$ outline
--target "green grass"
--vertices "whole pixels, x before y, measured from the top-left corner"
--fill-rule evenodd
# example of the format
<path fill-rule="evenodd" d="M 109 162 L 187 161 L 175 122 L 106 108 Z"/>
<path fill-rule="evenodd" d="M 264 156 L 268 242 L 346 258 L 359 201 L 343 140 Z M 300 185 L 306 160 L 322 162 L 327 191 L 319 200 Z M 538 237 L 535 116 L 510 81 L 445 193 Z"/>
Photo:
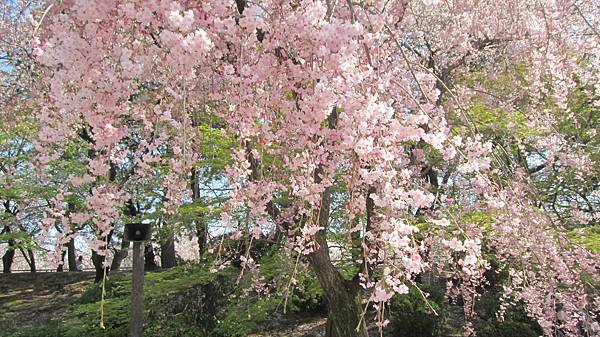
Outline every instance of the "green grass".
<path fill-rule="evenodd" d="M 237 274 L 235 270 L 229 269 L 214 273 L 209 272 L 208 267 L 197 264 L 177 266 L 167 271 L 146 273 L 144 289 L 145 321 L 145 336 L 242 336 L 247 334 L 274 309 L 277 301 L 266 299 L 257 299 L 252 300 L 233 294 L 240 291 L 235 288 L 233 282 Z M 7 332 L 9 337 L 50 337 L 54 336 L 69 337 L 119 337 L 128 335 L 130 316 L 131 276 L 110 278 L 107 284 L 104 305 L 104 329 L 100 325 L 101 285 L 92 285 L 87 288 L 65 317 L 60 317 L 39 325 L 26 327 L 19 327 Z"/>
<path fill-rule="evenodd" d="M 164 271 L 146 273 L 144 288 L 144 335 L 162 337 L 180 336 L 201 337 L 241 337 L 257 331 L 262 323 L 277 310 L 283 310 L 284 292 L 292 275 L 295 261 L 275 249 L 268 249 L 260 258 L 261 269 L 259 273 L 246 272 L 240 283 L 236 284 L 240 271 L 236 264 L 217 272 L 209 272 L 213 267 L 211 263 L 181 265 Z M 119 337 L 128 335 L 131 306 L 131 275 L 111 277 L 105 287 L 103 329 L 100 325 L 100 315 L 102 288 L 96 284 L 88 286 L 64 316 L 55 318 L 49 322 L 41 322 L 35 326 L 16 326 L 9 331 L 1 332 L 0 336 L 17 337 L 45 337 L 50 336 L 73 337 Z M 287 309 L 290 313 L 314 314 L 323 310 L 322 292 L 313 272 L 306 273 L 302 271 L 296 276 L 297 281 L 288 298 Z M 258 277 L 266 284 L 278 284 L 267 293 L 259 295 L 250 288 L 254 277 Z"/>

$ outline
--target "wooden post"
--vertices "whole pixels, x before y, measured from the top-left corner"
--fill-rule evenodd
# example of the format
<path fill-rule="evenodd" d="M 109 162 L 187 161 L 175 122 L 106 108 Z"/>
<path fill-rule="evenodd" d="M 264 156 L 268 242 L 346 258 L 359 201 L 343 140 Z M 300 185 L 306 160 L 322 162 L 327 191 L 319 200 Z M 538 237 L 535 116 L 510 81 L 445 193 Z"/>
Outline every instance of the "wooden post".
<path fill-rule="evenodd" d="M 143 299 L 144 269 L 144 244 L 140 241 L 133 241 L 133 260 L 132 283 L 132 313 L 130 325 L 130 337 L 143 337 Z"/>
<path fill-rule="evenodd" d="M 124 233 L 124 240 L 133 241 L 133 260 L 132 283 L 132 312 L 130 326 L 130 337 L 143 337 L 143 301 L 144 295 L 143 291 L 144 275 L 144 241 L 150 240 L 151 236 L 151 229 L 150 225 L 139 223 L 131 223 L 125 224 Z"/>

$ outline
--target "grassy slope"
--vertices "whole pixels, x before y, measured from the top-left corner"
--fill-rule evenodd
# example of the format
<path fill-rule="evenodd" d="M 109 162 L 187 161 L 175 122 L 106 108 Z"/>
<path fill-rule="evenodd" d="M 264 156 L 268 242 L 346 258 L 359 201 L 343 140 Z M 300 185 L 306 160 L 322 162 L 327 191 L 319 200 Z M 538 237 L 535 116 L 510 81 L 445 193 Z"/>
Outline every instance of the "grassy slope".
<path fill-rule="evenodd" d="M 231 269 L 212 274 L 200 265 L 184 265 L 166 271 L 151 273 L 147 273 L 145 279 L 145 313 L 147 318 L 145 328 L 146 336 L 218 336 L 224 331 L 229 331 L 231 336 L 248 334 L 259 322 L 263 320 L 276 303 L 272 300 L 262 299 L 239 301 L 240 296 L 236 296 L 232 281 L 234 276 Z M 106 290 L 106 299 L 104 303 L 104 329 L 100 327 L 100 302 L 101 288 L 93 286 L 88 287 L 79 300 L 71 307 L 66 315 L 60 315 L 48 322 L 38 325 L 15 328 L 0 334 L 11 337 L 60 336 L 69 337 L 126 336 L 128 331 L 130 304 L 131 282 L 128 275 L 115 277 L 109 281 Z"/>

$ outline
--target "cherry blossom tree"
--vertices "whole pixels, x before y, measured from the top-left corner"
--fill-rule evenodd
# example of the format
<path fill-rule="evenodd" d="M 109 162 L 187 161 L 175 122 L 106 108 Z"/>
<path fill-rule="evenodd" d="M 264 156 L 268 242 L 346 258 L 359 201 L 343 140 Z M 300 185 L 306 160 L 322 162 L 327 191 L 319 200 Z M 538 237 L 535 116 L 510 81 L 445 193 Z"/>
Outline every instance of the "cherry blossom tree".
<path fill-rule="evenodd" d="M 77 221 L 91 221 L 98 232 L 93 246 L 101 252 L 125 202 L 135 191 L 110 176 L 117 165 L 134 165 L 131 182 L 147 179 L 155 165 L 166 165 L 167 213 L 191 197 L 187 183 L 200 155 L 194 113 L 200 111 L 219 116 L 237 141 L 226 175 L 232 190 L 220 219 L 236 237 L 249 236 L 254 240 L 270 230 L 293 256 L 306 258 L 315 272 L 328 300 L 328 336 L 367 336 L 364 313 L 370 305 L 377 309 L 378 324 L 385 325 L 385 302 L 395 294 L 405 294 L 417 275 L 438 266 L 450 266 L 449 296 L 461 298 L 469 315 L 490 266 L 483 253 L 492 251 L 511 276 L 503 291 L 503 306 L 521 302 L 549 336 L 557 327 L 575 335 L 576 321 L 558 321 L 558 306 L 570 314 L 598 303 L 587 297 L 582 278 L 586 274 L 598 280 L 597 256 L 567 241 L 561 221 L 542 208 L 529 171 L 540 164 L 533 153 L 543 153 L 546 167 L 553 161 L 586 179 L 597 159 L 555 130 L 560 123 L 575 124 L 568 97 L 583 85 L 583 100 L 597 113 L 599 106 L 598 1 L 549 1 L 401 0 L 389 1 L 206 1 L 108 0 L 99 2 L 63 1 L 46 5 L 35 42 L 42 77 L 37 117 L 42 126 L 37 147 L 42 163 L 52 163 L 73 139 L 86 138 L 90 150 L 86 174 L 70 177 L 70 185 L 92 184 L 86 215 Z M 474 116 L 478 108 L 502 112 L 530 130 L 538 131 L 512 143 L 523 154 L 517 166 L 501 157 L 507 150 Z M 352 279 L 344 278 L 331 258 L 327 238 L 333 231 L 348 238 L 358 271 Z M 247 232 L 231 219 L 240 209 L 246 211 Z M 493 221 L 484 225 L 471 221 L 473 212 L 484 212 Z M 257 267 L 249 254 L 242 257 L 243 272 Z M 129 139 L 140 140 L 136 149 L 122 146 Z M 65 225 L 76 220 L 55 212 Z M 597 219 L 597 210 L 589 209 L 592 218 Z M 331 217 L 333 208 L 342 216 Z M 444 252 L 433 259 L 435 249 Z"/>
<path fill-rule="evenodd" d="M 2 213 L 0 213 L 2 242 L 7 244 L 7 249 L 3 255 L 3 272 L 10 272 L 16 250 L 20 251 L 32 271 L 36 271 L 36 262 L 34 250 L 36 246 L 34 236 L 39 228 L 37 224 L 45 204 L 43 197 L 49 189 L 38 188 L 34 183 L 37 174 L 33 164 L 32 142 L 35 138 L 36 124 L 29 104 L 36 75 L 34 66 L 35 60 L 32 54 L 32 36 L 35 26 L 31 19 L 31 12 L 38 8 L 39 3 L 34 1 L 11 1 L 0 4 L 0 186 L 0 202 L 2 206 Z"/>

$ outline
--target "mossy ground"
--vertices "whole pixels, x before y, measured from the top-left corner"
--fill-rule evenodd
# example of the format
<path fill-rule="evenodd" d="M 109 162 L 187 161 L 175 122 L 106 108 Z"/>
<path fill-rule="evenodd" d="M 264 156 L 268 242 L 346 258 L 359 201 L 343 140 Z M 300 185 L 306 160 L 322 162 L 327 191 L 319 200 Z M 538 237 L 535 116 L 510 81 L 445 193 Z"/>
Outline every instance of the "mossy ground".
<path fill-rule="evenodd" d="M 275 313 L 282 308 L 282 299 L 278 296 L 258 296 L 252 293 L 244 293 L 245 284 L 235 284 L 240 271 L 234 267 L 211 273 L 209 264 L 186 264 L 165 271 L 145 273 L 144 291 L 145 321 L 144 329 L 146 336 L 234 337 L 239 336 L 293 336 L 295 331 L 318 331 L 315 336 L 320 335 L 324 327 L 324 321 L 319 315 L 306 317 L 292 314 L 284 317 Z M 15 337 L 81 337 L 119 337 L 128 335 L 130 314 L 131 278 L 129 273 L 110 277 L 106 284 L 101 328 L 101 285 L 92 284 L 91 279 L 66 286 L 61 290 L 47 295 L 31 293 L 26 299 L 16 298 L 3 304 L 4 308 L 11 307 L 13 315 L 0 320 L 0 336 Z M 55 310 L 39 319 L 21 319 L 36 317 L 43 306 L 52 306 Z M 273 315 L 278 316 L 278 323 L 270 319 Z M 269 330 L 266 334 L 258 331 Z M 242 283 L 250 281 L 243 278 Z"/>
<path fill-rule="evenodd" d="M 231 267 L 212 273 L 213 266 L 207 264 L 186 264 L 164 271 L 146 273 L 144 290 L 145 310 L 144 336 L 174 337 L 178 336 L 201 337 L 276 337 L 324 336 L 325 320 L 322 315 L 324 306 L 322 292 L 311 272 L 304 273 L 287 300 L 287 314 L 283 314 L 283 302 L 282 289 L 276 288 L 269 294 L 260 294 L 247 288 L 252 280 L 248 271 L 237 285 L 240 269 Z M 12 294 L 9 301 L 0 302 L 1 307 L 5 313 L 0 320 L 0 336 L 13 337 L 120 337 L 128 335 L 130 315 L 131 275 L 127 273 L 113 276 L 106 283 L 103 307 L 103 329 L 100 324 L 101 286 L 92 284 L 92 279 L 64 285 L 60 291 L 41 293 L 26 291 L 20 296 Z M 408 295 L 397 296 L 389 303 L 390 323 L 384 336 L 426 337 L 460 335 L 461 309 L 448 303 L 441 287 L 421 285 L 429 295 L 429 306 L 424 302 L 421 295 L 412 289 Z M 495 292 L 491 288 L 489 293 L 477 306 L 480 318 L 475 327 L 484 336 L 508 336 L 516 329 L 531 331 L 523 336 L 537 336 L 538 330 L 533 322 L 527 320 L 523 313 L 513 317 L 507 323 L 497 322 L 492 315 L 498 305 Z M 261 260 L 264 268 L 258 276 L 265 282 L 287 280 L 290 272 L 289 265 L 280 254 L 269 252 Z M 439 316 L 432 315 L 431 306 L 435 309 Z"/>

